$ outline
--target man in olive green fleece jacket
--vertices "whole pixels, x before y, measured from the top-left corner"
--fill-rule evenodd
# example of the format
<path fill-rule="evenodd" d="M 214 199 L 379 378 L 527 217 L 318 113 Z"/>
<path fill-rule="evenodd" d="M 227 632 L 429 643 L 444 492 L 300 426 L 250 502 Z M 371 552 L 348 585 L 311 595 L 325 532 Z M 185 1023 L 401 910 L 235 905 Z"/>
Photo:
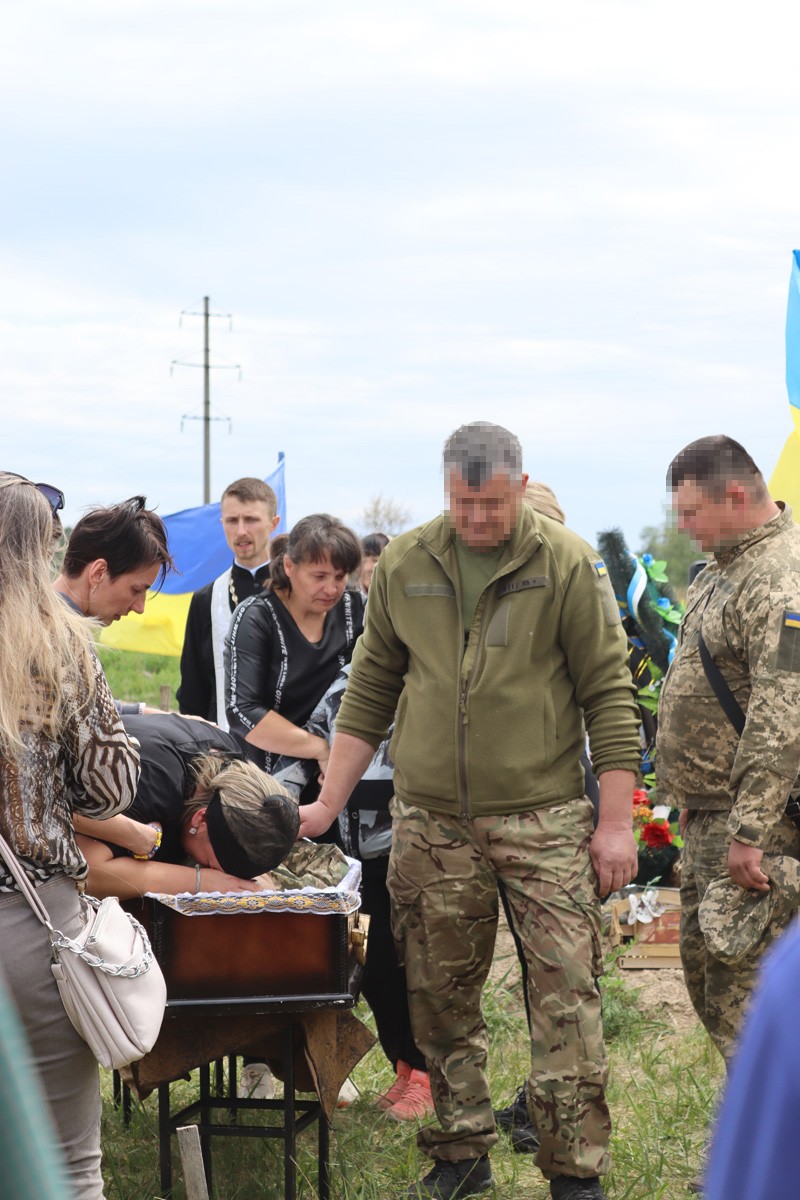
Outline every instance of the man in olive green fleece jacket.
<path fill-rule="evenodd" d="M 601 972 L 598 895 L 622 887 L 636 874 L 637 854 L 631 829 L 632 793 L 640 752 L 637 717 L 619 614 L 605 568 L 594 551 L 573 533 L 522 504 L 525 484 L 518 439 L 499 427 L 481 421 L 456 431 L 444 448 L 448 514 L 389 543 L 373 574 L 364 635 L 357 646 L 320 799 L 302 811 L 301 833 L 320 834 L 341 809 L 396 712 L 394 835 L 389 877 L 395 936 L 405 964 L 414 1037 L 427 1058 L 440 1126 L 423 1128 L 417 1140 L 435 1166 L 407 1195 L 444 1200 L 477 1194 L 492 1184 L 487 1152 L 496 1137 L 485 1068 L 487 1046 L 479 999 L 494 949 L 498 880 L 506 889 L 529 969 L 533 1070 L 526 1094 L 541 1140 L 537 1161 L 558 1200 L 594 1200 L 603 1196 L 598 1177 L 608 1170 L 610 1121 L 604 1095 L 606 1068 L 596 976 Z M 594 770 L 600 778 L 600 818 L 595 833 L 579 760 L 588 728 Z"/>

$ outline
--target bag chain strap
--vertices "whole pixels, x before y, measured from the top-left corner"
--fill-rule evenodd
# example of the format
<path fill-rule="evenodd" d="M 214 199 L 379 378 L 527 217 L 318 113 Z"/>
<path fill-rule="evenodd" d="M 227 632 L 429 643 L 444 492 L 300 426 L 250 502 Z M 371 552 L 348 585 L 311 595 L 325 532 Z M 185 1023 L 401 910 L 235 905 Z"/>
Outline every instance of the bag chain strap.
<path fill-rule="evenodd" d="M 27 900 L 36 916 L 49 931 L 54 957 L 57 961 L 59 950 L 68 950 L 78 955 L 89 965 L 110 976 L 136 978 L 149 971 L 153 958 L 152 948 L 146 932 L 139 922 L 129 913 L 125 912 L 125 916 L 135 931 L 141 935 L 144 949 L 141 961 L 134 965 L 113 965 L 88 951 L 77 942 L 54 928 L 49 919 L 49 915 L 41 900 L 22 869 L 16 856 L 4 838 L 0 834 L 0 855 L 4 860 L 21 893 Z M 83 894 L 80 899 L 84 904 L 99 909 L 101 902 L 97 898 Z"/>

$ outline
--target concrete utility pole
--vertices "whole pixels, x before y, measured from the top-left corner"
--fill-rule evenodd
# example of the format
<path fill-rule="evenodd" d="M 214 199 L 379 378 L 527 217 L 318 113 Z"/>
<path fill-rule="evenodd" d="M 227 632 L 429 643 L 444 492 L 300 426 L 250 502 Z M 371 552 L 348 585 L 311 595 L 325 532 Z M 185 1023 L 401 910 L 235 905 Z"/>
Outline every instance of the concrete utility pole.
<path fill-rule="evenodd" d="M 210 357 L 209 334 L 209 296 L 204 296 L 203 301 L 204 327 L 204 356 L 203 360 L 204 382 L 203 423 L 203 504 L 210 504 Z"/>
<path fill-rule="evenodd" d="M 181 325 L 183 316 L 202 316 L 204 324 L 204 347 L 202 364 L 177 360 L 171 362 L 171 373 L 175 366 L 203 367 L 203 406 L 202 415 L 184 414 L 181 419 L 181 432 L 185 421 L 201 420 L 203 424 L 203 505 L 211 502 L 210 430 L 211 421 L 227 421 L 230 433 L 232 425 L 229 417 L 211 417 L 210 394 L 210 372 L 212 368 L 210 356 L 209 320 L 211 316 L 229 320 L 229 329 L 232 325 L 232 314 L 209 313 L 209 296 L 204 296 L 202 312 L 187 310 L 181 311 Z M 214 364 L 214 369 L 234 369 L 239 371 L 239 378 L 241 381 L 241 368 L 239 364 Z"/>

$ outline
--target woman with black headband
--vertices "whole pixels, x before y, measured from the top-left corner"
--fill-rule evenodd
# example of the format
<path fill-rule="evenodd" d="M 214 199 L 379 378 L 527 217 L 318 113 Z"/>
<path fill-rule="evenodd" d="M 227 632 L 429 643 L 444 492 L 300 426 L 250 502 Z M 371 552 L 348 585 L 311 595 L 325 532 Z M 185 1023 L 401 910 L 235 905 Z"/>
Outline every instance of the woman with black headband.
<path fill-rule="evenodd" d="M 255 891 L 253 879 L 279 865 L 292 848 L 299 826 L 297 803 L 279 784 L 247 758 L 251 750 L 243 740 L 212 725 L 171 714 L 126 716 L 122 719 L 128 734 L 139 742 L 142 769 L 134 803 L 123 818 L 101 823 L 77 818 L 78 841 L 89 865 L 88 889 L 97 896 L 116 895 L 124 899 L 152 891 L 168 893 Z M 185 865 L 188 857 L 195 865 Z"/>

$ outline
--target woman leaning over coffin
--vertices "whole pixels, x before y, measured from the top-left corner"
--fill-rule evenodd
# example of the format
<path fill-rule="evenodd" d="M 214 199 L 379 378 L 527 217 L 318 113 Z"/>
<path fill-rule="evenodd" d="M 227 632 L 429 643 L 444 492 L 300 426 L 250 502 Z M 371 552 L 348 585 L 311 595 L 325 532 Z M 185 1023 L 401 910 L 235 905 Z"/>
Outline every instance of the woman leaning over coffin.
<path fill-rule="evenodd" d="M 316 513 L 299 521 L 287 536 L 284 553 L 273 553 L 268 591 L 246 599 L 234 612 L 226 646 L 226 688 L 230 729 L 265 752 L 264 768 L 271 772 L 274 755 L 316 760 L 323 771 L 331 750 L 326 739 L 301 728 L 343 666 L 348 663 L 363 625 L 363 603 L 359 593 L 347 589 L 347 579 L 361 564 L 361 546 L 355 533 L 334 517 Z"/>
<path fill-rule="evenodd" d="M 134 802 L 128 812 L 102 822 L 76 818 L 80 845 L 89 865 L 88 887 L 92 894 L 127 899 L 151 892 L 174 894 L 185 892 L 253 892 L 267 885 L 254 881 L 279 865 L 294 846 L 300 824 L 296 802 L 277 782 L 245 757 L 243 740 L 213 725 L 169 712 L 146 716 L 124 715 L 125 731 L 138 742 L 142 768 Z"/>
<path fill-rule="evenodd" d="M 86 621 L 67 607 L 51 588 L 50 561 L 57 521 L 58 491 L 7 473 L 0 473 L 0 830 L 40 895 L 55 927 L 74 938 L 82 929 L 77 884 L 86 875 L 86 862 L 77 847 L 72 822 L 73 810 L 100 819 L 127 809 L 135 793 L 140 758 L 125 733 L 92 648 Z M 0 861 L 0 955 L 7 984 L 25 1028 L 35 1066 L 61 1141 L 71 1190 L 83 1200 L 102 1200 L 103 1188 L 100 1165 L 100 1097 L 97 1065 L 91 1052 L 67 1019 L 50 967 L 50 948 L 47 933 L 17 889 L 4 864 Z"/>

